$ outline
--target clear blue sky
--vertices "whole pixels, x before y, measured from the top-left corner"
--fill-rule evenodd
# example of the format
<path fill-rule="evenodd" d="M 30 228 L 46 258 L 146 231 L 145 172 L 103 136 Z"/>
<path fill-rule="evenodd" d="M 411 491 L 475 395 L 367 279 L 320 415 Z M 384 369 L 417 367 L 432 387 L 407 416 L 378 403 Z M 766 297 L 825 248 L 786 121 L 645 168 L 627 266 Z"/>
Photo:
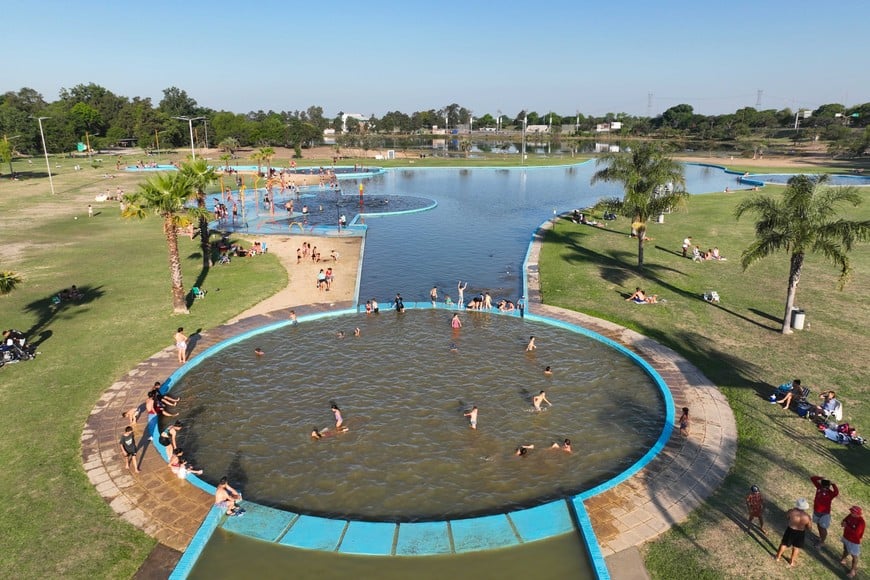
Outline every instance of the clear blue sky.
<path fill-rule="evenodd" d="M 867 19 L 870 8 L 867 0 L 839 0 L 831 3 L 805 0 L 659 1 L 586 2 L 579 0 L 542 2 L 447 0 L 436 2 L 380 0 L 211 2 L 201 0 L 82 2 L 51 0 L 33 3 L 12 0 L 1 11 L 4 53 L 0 66 L 0 92 L 31 87 L 53 102 L 62 88 L 93 82 L 125 97 L 151 97 L 156 107 L 165 88 L 177 85 L 203 106 L 240 113 L 256 110 L 295 110 L 318 104 L 330 118 L 340 111 L 380 115 L 395 109 L 407 113 L 459 103 L 477 115 L 499 111 L 512 116 L 521 110 L 602 115 L 608 112 L 655 116 L 674 104 L 687 103 L 702 115 L 728 113 L 745 106 L 755 106 L 761 89 L 761 109 L 813 108 L 826 103 L 853 105 L 870 101 Z"/>

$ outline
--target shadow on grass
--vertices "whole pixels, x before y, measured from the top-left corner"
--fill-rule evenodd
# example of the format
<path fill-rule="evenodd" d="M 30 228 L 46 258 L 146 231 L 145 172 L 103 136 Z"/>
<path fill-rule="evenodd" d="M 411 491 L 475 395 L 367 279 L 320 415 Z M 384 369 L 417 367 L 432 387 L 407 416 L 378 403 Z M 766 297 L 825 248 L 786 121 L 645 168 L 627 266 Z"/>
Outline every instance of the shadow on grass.
<path fill-rule="evenodd" d="M 633 253 L 626 251 L 613 251 L 608 254 L 603 253 L 581 245 L 576 237 L 571 235 L 565 235 L 555 232 L 549 232 L 546 242 L 555 242 L 573 251 L 575 255 L 566 257 L 566 261 L 574 263 L 583 262 L 593 263 L 598 267 L 600 277 L 610 283 L 616 285 L 624 285 L 627 280 L 639 276 L 647 282 L 668 290 L 674 294 L 693 300 L 703 300 L 698 294 L 664 281 L 661 274 L 665 272 L 683 274 L 682 270 L 667 266 L 657 264 L 645 263 L 643 269 L 639 270 L 635 267 L 630 267 L 626 265 L 631 260 L 636 258 Z M 719 303 L 711 303 L 711 305 L 735 317 L 764 329 L 772 331 L 779 331 L 779 326 L 769 326 L 735 311 Z"/>
<path fill-rule="evenodd" d="M 29 337 L 38 334 L 39 338 L 34 344 L 39 345 L 54 335 L 49 328 L 51 321 L 60 316 L 70 317 L 77 314 L 76 307 L 89 304 L 102 297 L 105 293 L 101 286 L 93 287 L 85 285 L 77 288 L 81 298 L 73 300 L 62 300 L 56 302 L 56 295 L 47 296 L 38 300 L 31 302 L 25 306 L 24 310 L 36 316 L 36 321 L 24 334 Z"/>
<path fill-rule="evenodd" d="M 777 316 L 772 315 L 754 308 L 749 308 L 749 311 L 758 316 L 769 320 L 776 323 L 778 325 L 777 328 L 782 324 L 782 320 Z"/>

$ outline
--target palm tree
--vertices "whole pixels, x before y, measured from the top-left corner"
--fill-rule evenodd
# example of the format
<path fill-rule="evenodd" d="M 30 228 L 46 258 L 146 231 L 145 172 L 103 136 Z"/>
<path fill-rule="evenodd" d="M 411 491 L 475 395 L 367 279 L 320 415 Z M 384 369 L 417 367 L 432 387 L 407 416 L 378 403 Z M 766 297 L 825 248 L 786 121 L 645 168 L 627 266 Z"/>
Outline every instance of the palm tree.
<path fill-rule="evenodd" d="M 263 150 L 262 148 L 256 151 L 251 154 L 251 160 L 257 163 L 257 176 L 261 175 L 261 169 L 262 163 L 265 158 L 262 152 Z"/>
<path fill-rule="evenodd" d="M 0 271 L 0 295 L 4 295 L 13 291 L 17 285 L 21 283 L 22 281 L 21 277 L 13 271 Z"/>
<path fill-rule="evenodd" d="M 596 165 L 607 165 L 592 176 L 591 184 L 601 181 L 622 183 L 625 191 L 624 198 L 609 198 L 598 201 L 597 206 L 607 209 L 632 220 L 632 231 L 636 234 L 638 242 L 638 268 L 643 268 L 644 248 L 648 221 L 659 214 L 683 205 L 688 197 L 688 193 L 684 190 L 685 182 L 682 164 L 667 156 L 660 148 L 645 143 L 638 146 L 629 153 L 607 153 L 598 158 Z"/>
<path fill-rule="evenodd" d="M 741 263 L 744 270 L 757 261 L 782 250 L 790 253 L 790 264 L 786 305 L 782 328 L 782 334 L 792 334 L 791 317 L 797 288 L 807 252 L 818 253 L 842 268 L 837 287 L 843 288 L 851 271 L 848 253 L 856 242 L 870 240 L 870 221 L 857 221 L 844 219 L 837 213 L 841 205 L 859 206 L 863 198 L 852 188 L 827 186 L 828 176 L 813 177 L 798 174 L 790 179 L 781 199 L 774 199 L 768 196 L 759 195 L 746 199 L 734 209 L 737 220 L 746 212 L 756 213 L 759 219 L 755 222 L 756 240 L 742 252 Z"/>
<path fill-rule="evenodd" d="M 271 161 L 275 156 L 275 152 L 273 148 L 269 147 L 262 147 L 258 152 L 263 160 L 267 165 L 267 176 L 271 175 Z M 259 169 L 258 174 L 259 176 Z"/>
<path fill-rule="evenodd" d="M 232 137 L 227 137 L 221 141 L 218 145 L 219 149 L 228 153 L 232 155 L 239 147 L 239 142 L 236 138 Z"/>
<path fill-rule="evenodd" d="M 213 218 L 206 208 L 206 197 L 205 192 L 206 188 L 217 180 L 216 171 L 203 159 L 197 159 L 181 165 L 181 170 L 191 181 L 195 190 L 197 206 L 202 212 L 198 217 L 201 247 L 203 258 L 203 269 L 207 270 L 213 265 L 210 241 L 209 221 Z"/>
<path fill-rule="evenodd" d="M 223 164 L 224 172 L 226 172 L 230 166 L 230 162 L 232 158 L 232 155 L 228 153 L 224 154 L 222 154 L 219 158 Z"/>
<path fill-rule="evenodd" d="M 163 230 L 167 241 L 173 301 L 174 313 L 188 313 L 183 285 L 181 262 L 178 246 L 177 228 L 188 226 L 205 211 L 199 208 L 192 208 L 185 206 L 195 195 L 195 185 L 188 175 L 180 171 L 157 174 L 139 186 L 137 190 L 125 197 L 126 207 L 122 215 L 126 218 L 144 218 L 150 210 L 163 218 Z"/>

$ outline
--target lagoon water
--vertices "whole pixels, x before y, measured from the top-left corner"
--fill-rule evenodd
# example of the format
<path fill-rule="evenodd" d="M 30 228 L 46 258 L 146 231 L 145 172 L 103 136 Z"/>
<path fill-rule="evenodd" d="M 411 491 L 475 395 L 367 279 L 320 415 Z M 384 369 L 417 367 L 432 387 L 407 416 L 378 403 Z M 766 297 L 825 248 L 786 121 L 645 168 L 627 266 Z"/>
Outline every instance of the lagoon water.
<path fill-rule="evenodd" d="M 396 169 L 364 182 L 367 193 L 418 196 L 435 200 L 438 205 L 433 210 L 407 215 L 365 218 L 368 228 L 360 292 L 360 301 L 375 297 L 385 304 L 399 291 L 407 301 L 425 301 L 433 284 L 455 299 L 457 280 L 468 281 L 467 297 L 486 290 L 496 297 L 516 299 L 521 291 L 520 270 L 534 230 L 554 215 L 593 205 L 599 198 L 622 195 L 619 184 L 599 183 L 591 187 L 590 179 L 597 169 L 594 162 L 549 168 L 485 169 Z M 737 182 L 737 177 L 708 166 L 686 165 L 687 190 L 691 193 L 706 193 L 747 187 Z M 357 187 L 352 181 L 342 183 L 346 191 Z"/>

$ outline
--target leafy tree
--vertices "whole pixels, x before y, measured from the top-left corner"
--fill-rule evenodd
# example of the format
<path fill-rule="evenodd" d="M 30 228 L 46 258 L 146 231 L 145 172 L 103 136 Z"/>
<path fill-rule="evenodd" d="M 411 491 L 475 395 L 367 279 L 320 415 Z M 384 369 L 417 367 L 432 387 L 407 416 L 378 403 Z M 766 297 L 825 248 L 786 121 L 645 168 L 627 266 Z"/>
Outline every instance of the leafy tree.
<path fill-rule="evenodd" d="M 0 162 L 9 164 L 10 176 L 15 172 L 12 165 L 12 161 L 14 154 L 14 149 L 12 143 L 8 139 L 4 138 L 3 140 L 0 140 Z"/>
<path fill-rule="evenodd" d="M 197 112 L 197 102 L 192 98 L 183 90 L 173 86 L 163 90 L 164 98 L 159 102 L 159 107 L 162 112 L 169 116 L 195 116 Z"/>
<path fill-rule="evenodd" d="M 662 125 L 680 130 L 683 130 L 688 128 L 694 114 L 692 106 L 687 104 L 679 104 L 668 109 L 661 115 Z"/>
<path fill-rule="evenodd" d="M 206 188 L 218 179 L 215 170 L 205 159 L 200 158 L 184 163 L 180 169 L 181 173 L 185 174 L 192 184 L 195 191 L 197 207 L 201 212 L 198 216 L 198 222 L 203 262 L 203 269 L 206 270 L 213 265 L 210 239 L 209 222 L 213 216 L 206 210 Z"/>
<path fill-rule="evenodd" d="M 173 309 L 175 313 L 188 313 L 185 297 L 178 241 L 178 228 L 189 226 L 205 212 L 200 208 L 191 208 L 186 205 L 195 195 L 195 185 L 188 175 L 180 171 L 159 173 L 139 186 L 136 191 L 125 196 L 126 208 L 123 213 L 122 217 L 143 219 L 150 211 L 163 218 L 163 229 L 168 249 Z"/>
<path fill-rule="evenodd" d="M 597 204 L 632 220 L 632 229 L 636 233 L 638 244 L 638 268 L 644 268 L 644 242 L 646 235 L 648 220 L 670 209 L 676 208 L 685 203 L 688 193 L 684 190 L 685 180 L 683 166 L 668 156 L 657 146 L 648 143 L 644 143 L 633 148 L 630 153 L 607 153 L 598 158 L 597 165 L 606 167 L 596 172 L 591 179 L 592 184 L 600 181 L 621 183 L 626 191 L 623 198 L 611 198 L 602 200 Z"/>
<path fill-rule="evenodd" d="M 800 280 L 807 252 L 820 254 L 840 267 L 839 289 L 843 288 L 848 279 L 851 269 L 848 254 L 856 242 L 870 240 L 870 221 L 856 221 L 843 218 L 840 213 L 840 207 L 845 205 L 857 207 L 863 199 L 853 188 L 839 187 L 828 187 L 828 176 L 813 177 L 798 174 L 790 179 L 781 199 L 760 195 L 746 199 L 735 208 L 735 215 L 738 220 L 744 213 L 750 212 L 758 216 L 755 226 L 756 240 L 742 252 L 741 263 L 744 270 L 759 260 L 782 250 L 790 254 L 790 264 L 785 311 L 782 326 L 782 334 L 791 334 L 791 318 L 797 287 Z"/>
<path fill-rule="evenodd" d="M 21 277 L 13 271 L 0 271 L 0 295 L 4 295 L 13 291 L 22 281 Z"/>
<path fill-rule="evenodd" d="M 257 175 L 260 176 L 261 172 L 262 164 L 265 159 L 263 154 L 263 150 L 259 148 L 259 150 L 252 152 L 251 157 L 250 155 L 251 160 L 257 163 Z"/>

